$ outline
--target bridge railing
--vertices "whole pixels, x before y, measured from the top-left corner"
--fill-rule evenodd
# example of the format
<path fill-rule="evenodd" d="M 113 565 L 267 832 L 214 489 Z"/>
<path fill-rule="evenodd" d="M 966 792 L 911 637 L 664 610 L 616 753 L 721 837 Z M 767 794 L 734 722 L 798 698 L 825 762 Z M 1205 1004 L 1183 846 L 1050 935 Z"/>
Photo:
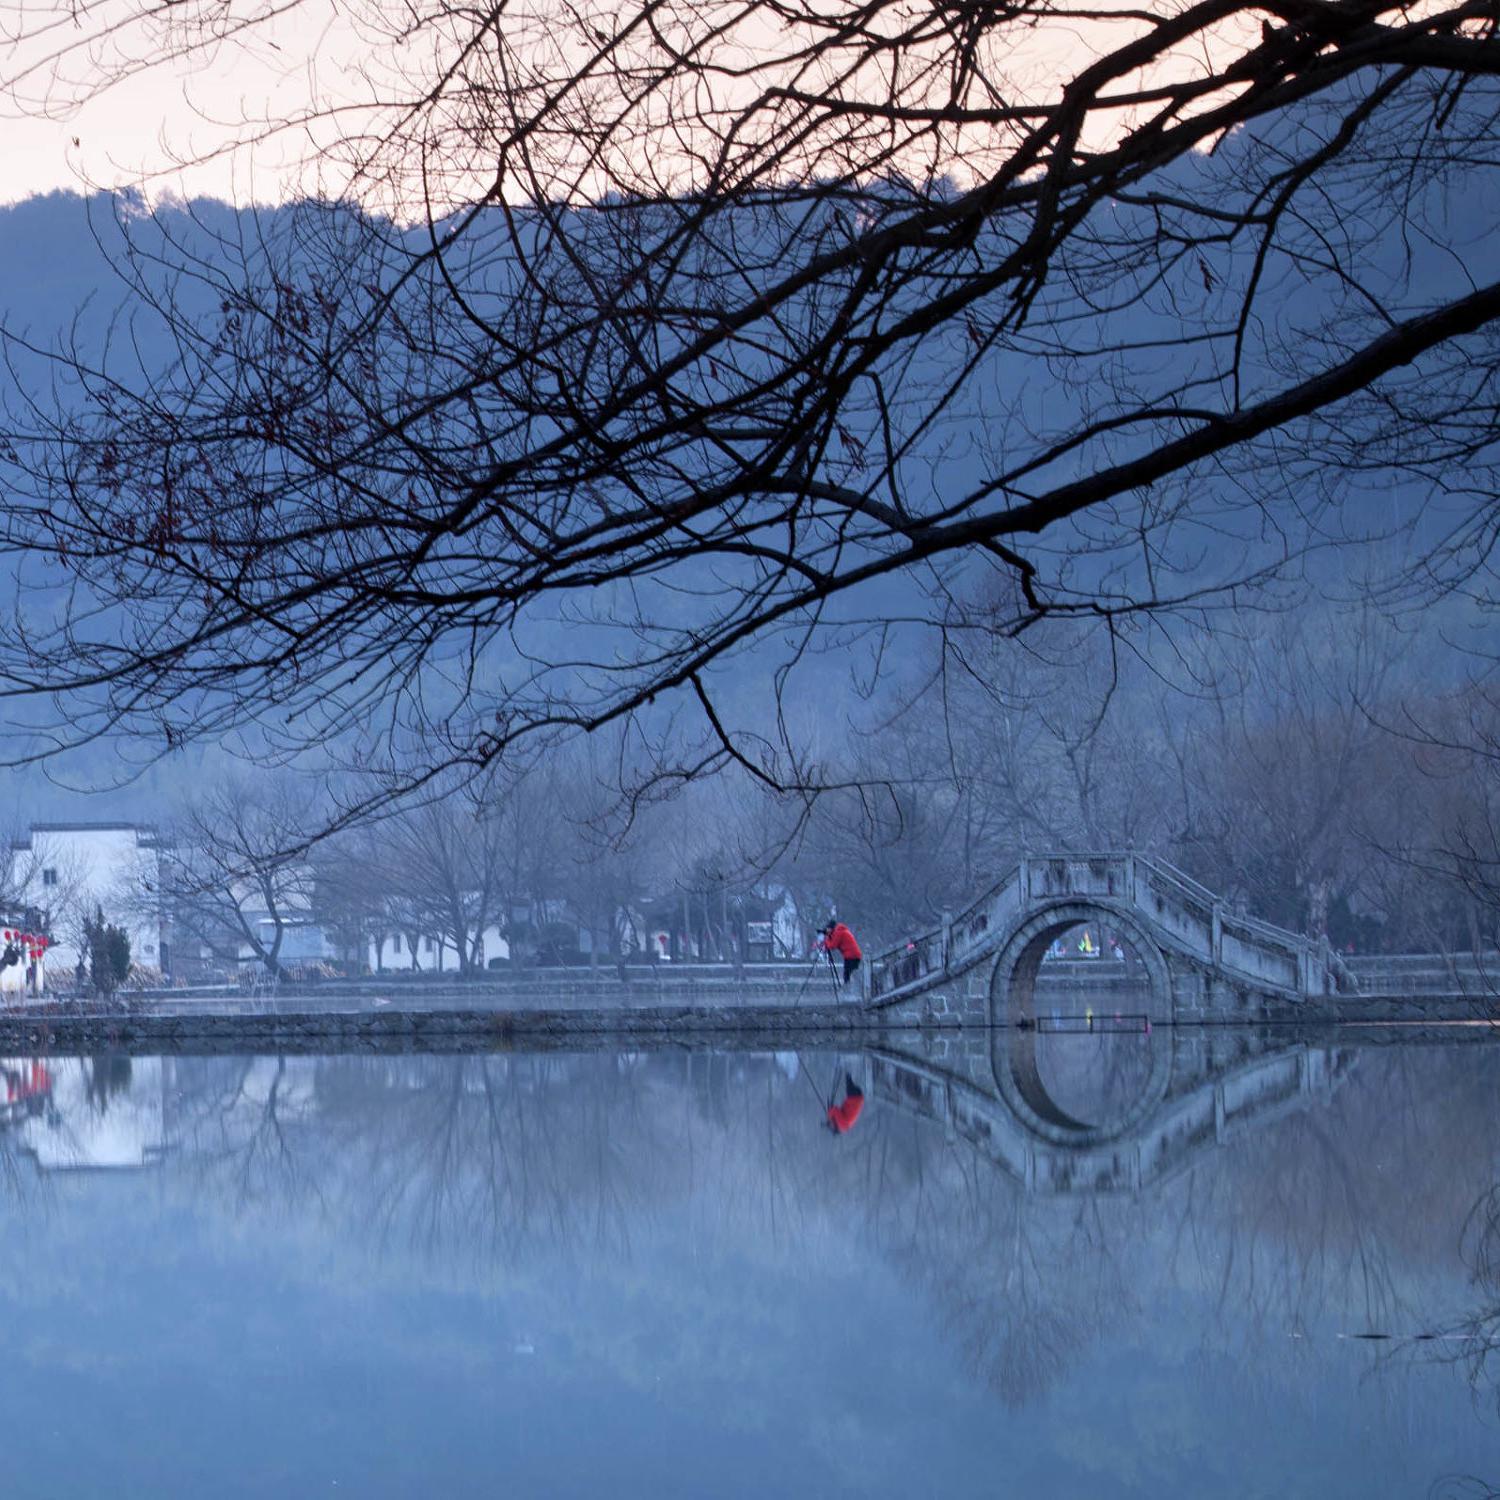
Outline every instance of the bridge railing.
<path fill-rule="evenodd" d="M 994 935 L 1008 919 L 1019 913 L 1025 901 L 1019 881 L 1022 866 L 1010 869 L 976 902 L 951 921 L 948 954 L 950 961 L 961 961 L 969 952 L 992 941 Z"/>
<path fill-rule="evenodd" d="M 911 939 L 876 957 L 870 965 L 870 999 L 883 1000 L 935 974 L 942 974 L 946 967 L 943 933 L 941 929 Z"/>
<path fill-rule="evenodd" d="M 1219 960 L 1228 967 L 1271 980 L 1289 989 L 1321 992 L 1325 988 L 1323 959 L 1319 948 L 1308 940 L 1267 923 L 1244 915 L 1222 915 Z"/>
<path fill-rule="evenodd" d="M 1113 899 L 1141 909 L 1193 953 L 1249 978 L 1304 995 L 1325 993 L 1335 988 L 1329 958 L 1324 948 L 1295 933 L 1248 916 L 1230 912 L 1216 893 L 1164 861 L 1138 853 L 1099 852 L 1025 858 L 970 906 L 940 926 L 876 954 L 869 964 L 869 1000 L 884 1002 L 915 988 L 923 988 L 935 976 L 958 970 L 1008 936 L 1009 929 L 1030 905 L 1067 896 Z"/>
<path fill-rule="evenodd" d="M 1215 894 L 1174 867 L 1145 856 L 1133 856 L 1134 875 L 1131 894 L 1134 904 L 1188 948 L 1210 961 L 1215 957 L 1215 914 L 1221 904 Z"/>
<path fill-rule="evenodd" d="M 1131 854 L 1124 857 L 1133 865 L 1137 878 L 1144 873 L 1159 887 L 1173 892 L 1185 903 L 1209 912 L 1221 899 L 1218 894 L 1169 863 L 1143 854 Z"/>
<path fill-rule="evenodd" d="M 869 999 L 882 1002 L 936 974 L 941 975 L 954 966 L 961 966 L 971 954 L 993 942 L 995 934 L 1002 932 L 1007 919 L 1019 913 L 1023 904 L 1017 876 L 1019 871 L 1013 867 L 968 908 L 938 927 L 890 947 L 871 959 Z"/>
<path fill-rule="evenodd" d="M 1231 912 L 1219 896 L 1169 863 L 1140 854 L 1130 856 L 1136 872 L 1134 900 L 1165 927 L 1211 962 L 1251 978 L 1303 994 L 1322 993 L 1330 988 L 1327 958 L 1322 946 L 1300 935 L 1250 916 Z"/>
<path fill-rule="evenodd" d="M 1413 955 L 1368 955 L 1346 959 L 1346 966 L 1366 993 L 1384 996 L 1468 997 L 1489 1000 L 1500 993 L 1500 953 L 1453 953 Z"/>
<path fill-rule="evenodd" d="M 1027 897 L 1033 900 L 1043 900 L 1059 896 L 1101 896 L 1130 899 L 1130 857 L 1111 854 L 1086 853 L 1077 855 L 1033 857 L 1023 862 Z"/>

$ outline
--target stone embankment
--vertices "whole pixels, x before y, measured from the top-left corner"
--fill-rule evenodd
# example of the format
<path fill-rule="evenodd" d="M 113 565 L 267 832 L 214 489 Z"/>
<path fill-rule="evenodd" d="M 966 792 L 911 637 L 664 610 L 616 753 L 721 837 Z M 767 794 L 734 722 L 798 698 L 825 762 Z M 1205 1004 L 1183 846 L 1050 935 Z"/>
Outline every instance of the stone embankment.
<path fill-rule="evenodd" d="M 404 1051 L 437 1052 L 525 1051 L 594 1046 L 795 1049 L 814 1047 L 880 1048 L 886 1041 L 921 1033 L 940 1049 L 988 1036 L 994 1028 L 940 1017 L 918 1024 L 861 1004 L 708 1004 L 473 1007 L 311 1004 L 305 996 L 286 996 L 258 1008 L 208 1001 L 168 1006 L 136 1002 L 51 1004 L 33 1008 L 0 1010 L 0 1055 L 114 1050 L 194 1053 Z M 1348 1036 L 1359 1030 L 1452 1033 L 1453 1026 L 1494 1035 L 1500 1022 L 1479 1019 L 1486 1009 L 1428 997 L 1366 1001 L 1335 1013 L 1311 1006 L 1270 1019 L 1191 1017 L 1170 1023 L 1177 1030 L 1209 1030 L 1237 1026 L 1298 1035 L 1336 1029 Z M 1117 1029 L 1101 1016 L 1101 1032 Z"/>
<path fill-rule="evenodd" d="M 982 1018 L 933 1007 L 917 1020 L 864 1004 L 857 986 L 840 992 L 823 965 L 803 964 L 705 965 L 626 969 L 555 970 L 458 982 L 449 977 L 392 975 L 269 990 L 222 986 L 135 993 L 107 1004 L 59 999 L 0 1012 L 0 1053 L 24 1053 L 41 1048 L 209 1051 L 486 1050 L 597 1044 L 804 1047 L 820 1041 L 878 1047 L 884 1035 L 986 1028 Z M 1275 1019 L 1288 1027 L 1479 1021 L 1500 1014 L 1500 959 L 1413 957 L 1354 959 L 1363 994 L 1298 1006 Z M 1097 959 L 1044 964 L 1038 977 L 1039 1005 L 1081 1015 L 1106 1009 L 1096 990 L 1112 991 L 1109 1008 L 1134 1011 L 1138 976 L 1125 964 Z M 1248 1024 L 1252 1018 L 1201 1014 L 1174 1016 L 1173 1025 L 1193 1027 Z"/>
<path fill-rule="evenodd" d="M 526 1049 L 550 1044 L 676 1040 L 685 1045 L 714 1045 L 726 1038 L 753 1034 L 773 1046 L 785 1038 L 788 1045 L 806 1046 L 811 1038 L 848 1039 L 857 1033 L 863 1043 L 896 1029 L 858 1006 L 706 1005 L 495 1009 L 427 1008 L 301 1008 L 289 997 L 272 1009 L 253 1010 L 208 1004 L 170 1009 L 78 1003 L 0 1012 L 0 1054 L 62 1049 L 232 1051 L 408 1050 L 439 1051 Z"/>

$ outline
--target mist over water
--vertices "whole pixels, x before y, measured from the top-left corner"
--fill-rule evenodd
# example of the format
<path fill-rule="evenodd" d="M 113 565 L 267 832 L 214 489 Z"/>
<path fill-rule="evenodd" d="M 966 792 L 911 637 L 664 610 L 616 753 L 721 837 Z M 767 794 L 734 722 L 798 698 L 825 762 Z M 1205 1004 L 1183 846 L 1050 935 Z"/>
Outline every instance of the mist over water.
<path fill-rule="evenodd" d="M 1042 1074 L 1073 1114 L 1107 1121 L 1150 1045 L 1175 1047 L 1173 1096 L 1220 1090 L 1222 1123 L 1123 1187 L 1063 1173 L 1065 1148 L 1027 1137 L 949 1060 L 906 1052 L 706 1052 L 8 1059 L 4 1137 L 4 1409 L 22 1441 L 6 1462 L 14 1493 L 414 1494 L 645 1495 L 1423 1495 L 1448 1474 L 1499 1481 L 1494 1347 L 1500 1339 L 1500 1287 L 1492 1282 L 1500 1129 L 1493 1107 L 1493 1044 L 1355 1047 L 1242 1033 L 1226 1038 L 1048 1036 Z M 1251 1108 L 1238 1081 L 1285 1067 L 1311 1085 Z M 823 1111 L 853 1083 L 866 1103 L 847 1135 L 826 1130 Z M 1135 1128 L 1110 1149 L 1144 1152 Z"/>

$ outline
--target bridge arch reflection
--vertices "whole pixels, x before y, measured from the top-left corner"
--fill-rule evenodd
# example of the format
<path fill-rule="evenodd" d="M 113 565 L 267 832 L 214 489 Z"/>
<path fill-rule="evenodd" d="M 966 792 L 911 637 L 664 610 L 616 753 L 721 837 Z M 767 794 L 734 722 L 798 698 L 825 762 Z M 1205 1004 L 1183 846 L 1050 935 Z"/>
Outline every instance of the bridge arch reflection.
<path fill-rule="evenodd" d="M 1344 1048 L 1291 1043 L 1257 1032 L 1243 1032 L 1229 1040 L 1211 1033 L 1187 1033 L 1169 1028 L 1152 1034 L 1153 1055 L 1166 1054 L 1169 1088 L 1145 1108 L 1132 1109 L 1128 1126 L 1115 1130 L 1038 1128 L 1038 1115 L 1012 1090 L 987 1078 L 989 1060 L 966 1050 L 948 1051 L 956 1041 L 937 1037 L 922 1043 L 924 1055 L 893 1045 L 882 1046 L 870 1058 L 869 1088 L 876 1100 L 939 1123 L 951 1139 L 966 1141 L 1031 1192 L 1047 1196 L 1128 1192 L 1175 1175 L 1200 1154 L 1301 1110 L 1323 1106 L 1353 1064 L 1354 1052 Z"/>
<path fill-rule="evenodd" d="M 1039 1138 L 1061 1144 L 1100 1144 L 1129 1134 L 1156 1110 L 1172 1085 L 1173 1046 L 1156 1028 L 1171 1017 L 1171 984 L 1167 961 L 1160 948 L 1128 913 L 1112 904 L 1074 900 L 1049 904 L 1020 924 L 1002 949 L 991 975 L 989 1001 L 994 1081 L 1002 1100 L 1026 1129 Z M 1039 1026 L 1045 1014 L 1038 1002 L 1038 982 L 1048 949 L 1063 934 L 1083 925 L 1114 931 L 1138 965 L 1142 981 L 1131 986 L 1128 1009 L 1140 1024 L 1132 1037 L 1121 1031 L 1109 1032 L 1118 1061 L 1130 1060 L 1130 1087 L 1111 1090 L 1085 1118 L 1075 1104 L 1060 1101 L 1043 1065 L 1048 1042 Z"/>

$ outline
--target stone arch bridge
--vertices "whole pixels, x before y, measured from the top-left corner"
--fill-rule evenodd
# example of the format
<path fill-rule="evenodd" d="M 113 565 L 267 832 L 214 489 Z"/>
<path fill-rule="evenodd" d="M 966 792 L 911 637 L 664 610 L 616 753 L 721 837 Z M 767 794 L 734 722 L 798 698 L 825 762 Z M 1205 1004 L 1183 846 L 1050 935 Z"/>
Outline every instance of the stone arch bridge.
<path fill-rule="evenodd" d="M 1016 1025 L 1036 1022 L 1038 972 L 1054 938 L 1081 923 L 1096 923 L 1118 933 L 1132 954 L 1138 1002 L 1131 1006 L 1152 1024 L 1228 1019 L 1254 1020 L 1331 1013 L 1342 995 L 1358 993 L 1354 979 L 1327 946 L 1233 910 L 1223 899 L 1163 861 L 1136 853 L 1025 857 L 971 906 L 934 929 L 871 958 L 865 975 L 864 1004 L 890 1024 Z"/>

